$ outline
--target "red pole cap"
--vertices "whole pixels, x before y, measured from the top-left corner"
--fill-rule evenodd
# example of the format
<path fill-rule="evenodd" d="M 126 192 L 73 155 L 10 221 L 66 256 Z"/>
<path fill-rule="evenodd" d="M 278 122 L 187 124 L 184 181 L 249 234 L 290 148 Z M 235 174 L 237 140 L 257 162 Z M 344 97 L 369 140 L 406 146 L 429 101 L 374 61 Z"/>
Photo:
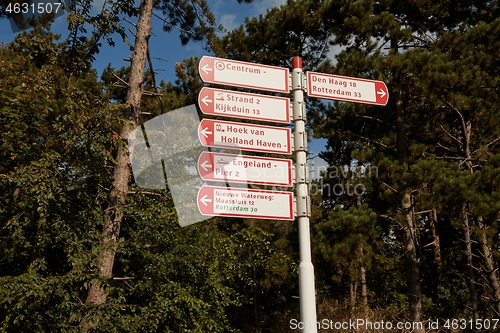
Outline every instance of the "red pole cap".
<path fill-rule="evenodd" d="M 292 59 L 292 69 L 301 68 L 302 68 L 302 58 L 297 56 Z"/>

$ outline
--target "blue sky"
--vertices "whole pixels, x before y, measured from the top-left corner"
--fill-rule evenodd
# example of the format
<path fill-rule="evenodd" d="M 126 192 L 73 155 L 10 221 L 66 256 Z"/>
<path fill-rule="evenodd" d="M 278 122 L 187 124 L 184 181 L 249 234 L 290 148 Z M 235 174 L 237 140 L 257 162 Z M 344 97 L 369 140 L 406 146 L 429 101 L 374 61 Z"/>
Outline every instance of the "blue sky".
<path fill-rule="evenodd" d="M 158 17 L 152 17 L 152 36 L 150 40 L 150 47 L 154 68 L 157 73 L 157 81 L 175 81 L 175 63 L 192 56 L 202 57 L 207 54 L 200 43 L 191 42 L 184 46 L 180 43 L 177 32 L 174 28 L 172 32 L 167 33 L 162 30 L 162 22 Z M 242 24 L 247 16 L 251 17 L 266 13 L 267 9 L 285 4 L 287 0 L 256 0 L 249 4 L 238 4 L 237 0 L 208 0 L 208 4 L 215 16 L 218 24 L 222 24 L 228 31 L 238 27 Z M 115 39 L 116 47 L 111 47 L 104 43 L 93 65 L 100 72 L 110 63 L 116 69 L 130 64 L 122 59 L 131 56 L 129 46 L 122 42 L 118 35 Z M 15 36 L 7 19 L 0 19 L 0 42 L 7 43 L 13 40 Z M 64 34 L 67 28 L 66 15 L 56 19 L 52 27 L 53 32 Z M 309 147 L 311 156 L 317 155 L 324 147 L 324 140 L 314 140 Z M 134 27 L 128 23 L 123 22 L 130 40 L 133 44 L 133 36 L 128 30 Z M 96 0 L 95 5 L 96 9 L 101 7 L 104 0 Z M 316 160 L 314 169 L 318 169 L 320 165 L 324 165 L 323 161 Z"/>
<path fill-rule="evenodd" d="M 152 23 L 152 36 L 150 42 L 150 46 L 152 57 L 161 58 L 154 61 L 154 66 L 158 73 L 158 81 L 162 79 L 166 81 L 171 81 L 175 80 L 174 64 L 192 56 L 202 56 L 207 54 L 200 43 L 191 42 L 184 46 L 182 46 L 179 40 L 177 31 L 174 29 L 169 33 L 162 31 L 162 21 L 158 18 L 153 16 Z M 217 24 L 222 24 L 227 30 L 231 30 L 243 23 L 246 16 L 256 16 L 260 14 L 265 14 L 267 9 L 284 4 L 287 0 L 255 0 L 250 4 L 238 4 L 237 0 L 208 0 L 209 7 L 216 17 Z M 128 57 L 131 53 L 128 46 L 122 42 L 120 36 L 117 35 L 114 39 L 116 43 L 116 47 L 110 47 L 104 41 L 100 53 L 94 63 L 94 66 L 100 73 L 110 62 L 116 69 L 129 64 L 122 59 Z M 0 19 L 0 42 L 9 43 L 15 36 L 7 19 Z M 67 28 L 66 20 L 66 14 L 64 16 L 57 18 L 52 27 L 53 32 L 64 34 Z M 122 24 L 126 29 L 129 40 L 133 43 L 133 35 L 127 30 L 135 28 L 130 24 L 123 21 Z M 96 10 L 102 6 L 103 0 L 94 1 Z M 136 21 L 135 17 L 130 21 Z"/>

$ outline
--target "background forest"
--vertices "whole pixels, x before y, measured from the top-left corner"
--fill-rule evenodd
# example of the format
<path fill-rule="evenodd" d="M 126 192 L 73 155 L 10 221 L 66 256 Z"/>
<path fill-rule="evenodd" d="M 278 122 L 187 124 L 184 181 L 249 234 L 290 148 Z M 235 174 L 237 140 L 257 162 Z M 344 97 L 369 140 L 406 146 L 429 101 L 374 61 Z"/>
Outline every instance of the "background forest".
<path fill-rule="evenodd" d="M 53 34 L 47 17 L 0 49 L 0 332 L 292 332 L 291 319 L 300 319 L 298 293 L 298 236 L 295 222 L 216 217 L 181 229 L 169 190 L 144 190 L 135 185 L 127 163 L 127 132 L 158 115 L 196 102 L 197 95 L 204 84 L 199 80 L 196 57 L 176 63 L 176 82 L 157 82 L 147 46 L 151 14 L 155 13 L 165 19 L 165 30 L 178 32 L 183 43 L 199 40 L 213 56 L 291 68 L 292 57 L 301 56 L 306 70 L 385 81 L 391 94 L 386 107 L 307 99 L 309 136 L 326 139 L 327 145 L 321 155 L 330 167 L 312 183 L 311 242 L 317 294 L 317 318 L 335 321 L 363 318 L 373 321 L 424 322 L 440 320 L 441 327 L 432 332 L 498 331 L 500 324 L 492 320 L 500 317 L 499 251 L 500 231 L 500 10 L 498 1 L 476 0 L 365 0 L 289 1 L 227 33 L 219 30 L 206 1 L 144 0 L 139 3 L 106 1 L 101 13 L 91 14 L 92 1 L 79 1 L 67 11 L 68 38 Z M 111 65 L 100 74 L 91 67 L 102 43 L 122 43 L 115 36 L 125 36 L 123 18 L 137 22 L 131 67 L 116 69 Z M 450 319 L 466 319 L 466 325 L 442 326 Z M 327 57 L 332 47 L 342 49 L 332 58 Z"/>

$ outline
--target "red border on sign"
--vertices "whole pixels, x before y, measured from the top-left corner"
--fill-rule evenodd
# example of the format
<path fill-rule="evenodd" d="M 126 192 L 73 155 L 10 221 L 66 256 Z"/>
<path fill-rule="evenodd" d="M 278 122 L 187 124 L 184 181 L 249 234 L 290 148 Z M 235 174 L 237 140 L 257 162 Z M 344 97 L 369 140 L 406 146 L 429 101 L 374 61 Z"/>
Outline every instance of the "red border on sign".
<path fill-rule="evenodd" d="M 198 71 L 201 78 L 203 82 L 225 85 L 229 85 L 239 87 L 249 88 L 259 90 L 271 91 L 274 92 L 289 93 L 289 71 L 287 68 L 260 64 L 240 61 L 231 60 L 223 58 L 219 58 L 207 56 L 203 56 L 199 63 Z M 217 81 L 214 79 L 215 63 L 216 61 L 220 61 L 233 63 L 250 66 L 255 66 L 261 68 L 267 68 L 275 70 L 283 71 L 283 76 L 285 89 L 268 88 L 266 87 L 249 85 L 245 84 L 241 84 L 236 81 Z M 206 73 L 203 69 L 207 65 L 212 66 L 210 72 Z"/>
<path fill-rule="evenodd" d="M 204 146 L 218 148 L 238 149 L 247 151 L 251 151 L 267 153 L 272 153 L 288 155 L 292 155 L 291 138 L 291 129 L 289 128 L 269 126 L 235 122 L 214 120 L 215 119 L 202 119 L 199 125 L 198 130 L 198 136 L 200 143 Z M 243 126 L 255 128 L 264 128 L 270 130 L 287 131 L 286 139 L 287 137 L 287 151 L 268 149 L 262 149 L 249 147 L 245 147 L 234 144 L 226 144 L 220 143 L 214 144 L 214 127 L 215 122 L 228 124 L 236 126 Z M 207 127 L 207 123 L 210 124 L 208 128 L 212 130 L 212 134 L 210 134 L 208 138 L 205 138 L 201 132 L 203 127 Z"/>
<path fill-rule="evenodd" d="M 197 204 L 199 212 L 203 215 L 208 216 L 218 216 L 231 217 L 252 218 L 265 219 L 282 220 L 294 220 L 293 192 L 277 191 L 272 191 L 252 189 L 248 189 L 224 187 L 212 186 L 207 185 L 203 185 L 199 190 L 197 196 Z M 289 203 L 289 207 L 288 216 L 274 216 L 266 215 L 264 216 L 252 214 L 221 213 L 214 213 L 214 202 L 213 202 L 215 190 L 236 191 L 242 191 L 254 193 L 277 194 L 284 195 L 288 196 Z M 206 196 L 210 198 L 211 202 L 207 202 L 206 205 L 199 200 Z"/>
<path fill-rule="evenodd" d="M 250 93 L 220 89 L 205 87 L 201 89 L 201 90 L 198 96 L 198 104 L 203 114 L 214 115 L 224 117 L 234 118 L 241 119 L 251 119 L 255 120 L 286 124 L 290 124 L 291 120 L 290 113 L 290 99 L 285 97 L 273 96 Z M 215 112 L 215 102 L 214 98 L 216 92 L 229 93 L 235 94 L 255 97 L 256 98 L 267 99 L 284 100 L 286 103 L 286 109 L 285 120 L 261 117 L 243 114 L 239 115 L 234 115 L 226 113 L 219 113 Z M 203 99 L 206 94 L 212 98 L 212 107 L 206 106 L 202 99 Z"/>
<path fill-rule="evenodd" d="M 249 184 L 269 185 L 278 186 L 290 187 L 293 185 L 292 164 L 292 160 L 274 158 L 266 157 L 259 157 L 253 156 L 232 154 L 209 152 L 202 152 L 199 157 L 197 163 L 197 169 L 200 176 L 202 180 L 209 181 L 215 181 L 219 182 L 224 181 L 236 183 Z M 262 181 L 247 180 L 247 181 L 236 179 L 229 177 L 225 177 L 224 179 L 216 178 L 214 176 L 214 165 L 215 155 L 220 156 L 224 156 L 232 158 L 238 157 L 243 159 L 254 160 L 283 162 L 288 164 L 287 183 L 276 182 Z M 212 168 L 210 172 L 204 170 L 201 165 L 202 159 L 210 161 Z"/>
<path fill-rule="evenodd" d="M 381 81 L 366 79 L 335 75 L 315 72 L 307 72 L 307 95 L 310 97 L 314 97 L 333 100 L 354 102 L 366 104 L 379 105 L 385 106 L 387 104 L 389 97 L 389 92 L 385 83 Z M 374 85 L 376 102 L 362 99 L 357 99 L 347 98 L 340 96 L 332 96 L 324 94 L 320 94 L 311 92 L 311 86 L 312 88 L 311 80 L 312 82 L 311 75 L 315 75 L 319 76 L 336 78 L 348 80 L 367 82 L 375 84 Z M 381 88 L 385 89 L 386 96 L 380 97 L 376 90 Z"/>

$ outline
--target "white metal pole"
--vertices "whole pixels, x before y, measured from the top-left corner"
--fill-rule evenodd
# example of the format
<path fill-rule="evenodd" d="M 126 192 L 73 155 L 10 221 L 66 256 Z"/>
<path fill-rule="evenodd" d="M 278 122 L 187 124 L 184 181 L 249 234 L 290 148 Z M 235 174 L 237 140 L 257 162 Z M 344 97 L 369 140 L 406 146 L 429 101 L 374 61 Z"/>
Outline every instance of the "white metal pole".
<path fill-rule="evenodd" d="M 301 323 L 300 327 L 304 333 L 316 333 L 317 329 L 314 270 L 311 260 L 310 229 L 309 217 L 310 213 L 309 178 L 307 160 L 307 134 L 305 130 L 306 112 L 305 104 L 303 95 L 304 89 L 304 84 L 302 66 L 302 59 L 299 57 L 294 57 L 292 63 L 292 80 L 294 131 L 294 149 L 296 161 L 295 167 L 296 175 L 296 196 L 300 259 L 299 270 L 299 288 L 300 310 Z"/>

